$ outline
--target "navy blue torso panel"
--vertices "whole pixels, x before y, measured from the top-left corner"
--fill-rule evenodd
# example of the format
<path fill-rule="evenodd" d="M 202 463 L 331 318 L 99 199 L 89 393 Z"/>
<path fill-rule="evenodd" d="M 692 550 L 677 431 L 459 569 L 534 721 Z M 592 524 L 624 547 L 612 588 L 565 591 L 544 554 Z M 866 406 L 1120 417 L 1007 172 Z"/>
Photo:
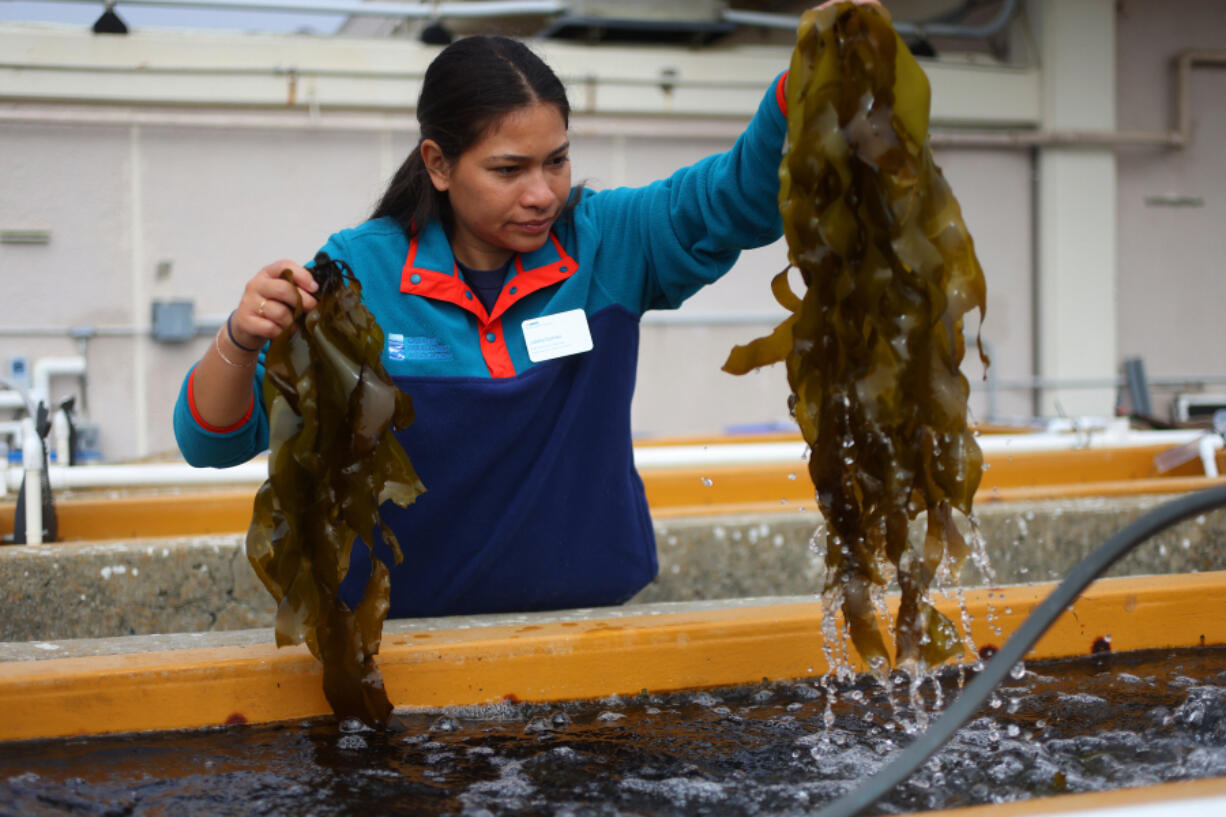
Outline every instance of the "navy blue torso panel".
<path fill-rule="evenodd" d="M 638 343 L 638 317 L 615 305 L 590 316 L 594 347 L 590 352 L 544 362 L 513 378 L 397 378 L 398 385 L 412 396 L 418 420 L 399 435 L 428 491 L 403 511 L 388 503 L 382 509 L 385 523 L 396 532 L 406 560 L 393 567 L 390 549 L 380 541 L 375 552 L 392 569 L 391 617 L 541 610 L 624 603 L 655 576 L 657 568 L 654 537 L 641 481 L 633 468 L 628 395 L 633 392 Z M 341 595 L 351 607 L 359 600 L 370 569 L 368 549 L 358 544 Z M 460 452 L 482 452 L 483 469 L 455 461 Z"/>

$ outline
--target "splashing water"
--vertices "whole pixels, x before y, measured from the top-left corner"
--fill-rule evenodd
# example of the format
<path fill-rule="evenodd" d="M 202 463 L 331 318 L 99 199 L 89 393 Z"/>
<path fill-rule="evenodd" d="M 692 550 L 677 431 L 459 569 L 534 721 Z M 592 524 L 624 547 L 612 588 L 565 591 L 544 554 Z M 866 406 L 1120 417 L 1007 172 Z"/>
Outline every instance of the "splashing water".
<path fill-rule="evenodd" d="M 895 721 L 894 712 L 909 713 L 911 702 L 887 700 L 886 688 L 869 676 L 833 685 L 837 701 L 809 683 L 778 681 L 752 686 L 583 702 L 492 705 L 394 715 L 393 730 L 371 730 L 330 720 L 185 732 L 0 744 L 0 811 L 32 817 L 129 813 L 201 817 L 220 813 L 277 814 L 291 801 L 294 813 L 309 815 L 461 813 L 505 816 L 595 814 L 611 817 L 680 817 L 702 812 L 739 817 L 815 810 L 877 770 L 913 738 L 915 716 Z M 1091 659 L 1035 663 L 1001 689 L 1002 706 L 986 709 L 879 807 L 888 814 L 1226 775 L 1226 649 L 1219 649 L 1110 655 L 1106 669 Z M 957 671 L 951 667 L 924 685 L 924 706 L 940 709 L 927 690 L 938 685 L 947 701 L 957 686 Z"/>

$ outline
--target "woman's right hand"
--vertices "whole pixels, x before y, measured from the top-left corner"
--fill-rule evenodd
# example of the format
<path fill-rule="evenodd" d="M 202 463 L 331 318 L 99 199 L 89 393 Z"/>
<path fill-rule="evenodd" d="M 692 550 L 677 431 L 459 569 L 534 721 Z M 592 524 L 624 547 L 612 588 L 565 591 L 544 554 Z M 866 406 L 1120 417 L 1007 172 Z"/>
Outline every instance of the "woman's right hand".
<path fill-rule="evenodd" d="M 284 259 L 264 266 L 246 285 L 238 306 L 232 315 L 230 328 L 238 342 L 251 348 L 258 348 L 292 325 L 299 300 L 305 312 L 312 309 L 318 304 L 313 294 L 319 288 L 309 270 L 296 262 Z M 281 277 L 282 270 L 288 270 L 292 275 L 292 282 Z"/>

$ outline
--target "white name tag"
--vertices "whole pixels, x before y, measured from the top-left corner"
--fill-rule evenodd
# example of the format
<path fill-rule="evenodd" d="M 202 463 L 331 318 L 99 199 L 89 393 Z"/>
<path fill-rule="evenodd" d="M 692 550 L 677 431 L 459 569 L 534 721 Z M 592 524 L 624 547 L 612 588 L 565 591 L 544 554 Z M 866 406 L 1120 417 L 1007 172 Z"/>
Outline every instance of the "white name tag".
<path fill-rule="evenodd" d="M 534 363 L 589 351 L 594 347 L 585 313 L 581 308 L 569 311 L 523 321 L 522 328 L 530 360 Z"/>

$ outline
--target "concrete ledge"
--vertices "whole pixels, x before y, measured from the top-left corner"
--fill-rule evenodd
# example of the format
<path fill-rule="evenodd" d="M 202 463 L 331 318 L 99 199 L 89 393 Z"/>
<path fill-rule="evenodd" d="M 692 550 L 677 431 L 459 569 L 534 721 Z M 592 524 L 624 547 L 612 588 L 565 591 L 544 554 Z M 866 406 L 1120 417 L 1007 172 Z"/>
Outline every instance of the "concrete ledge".
<path fill-rule="evenodd" d="M 0 584 L 4 613 L 0 618 L 0 640 L 9 641 L 66 638 L 90 638 L 139 634 L 241 629 L 271 625 L 274 608 L 272 599 L 255 575 L 246 558 L 243 535 L 229 534 L 187 538 L 143 539 L 83 544 L 68 543 L 0 548 Z"/>
<path fill-rule="evenodd" d="M 189 538 L 139 539 L 101 543 L 0 547 L 1 641 L 37 641 L 144 634 L 234 630 L 272 626 L 274 604 L 247 564 L 242 534 L 219 534 Z M 813 595 L 821 586 L 822 556 L 809 546 L 816 531 L 821 542 L 824 532 L 819 513 L 782 512 L 658 520 L 656 530 L 660 562 L 660 576 L 634 599 L 635 604 L 749 597 Z M 1078 560 L 1137 516 L 1171 498 L 1166 495 L 985 504 L 977 512 L 997 584 L 1040 582 L 1061 579 Z M 1114 568 L 1111 575 L 1143 575 L 1226 570 L 1226 509 L 1181 524 L 1150 541 Z M 968 587 L 987 583 L 972 565 L 959 578 Z"/>
<path fill-rule="evenodd" d="M 792 595 L 818 592 L 823 571 L 825 524 L 819 513 L 781 513 L 657 520 L 656 531 L 660 562 L 660 577 L 634 599 L 641 602 L 781 594 Z M 1078 561 L 1138 516 L 1174 498 L 1166 495 L 991 503 L 975 508 L 995 583 L 1008 584 L 1061 580 Z M 1112 568 L 1108 575 L 1121 576 L 1226 570 L 1226 508 L 1177 525 L 1150 540 Z M 958 581 L 965 586 L 992 584 L 969 560 Z M 912 524 L 912 536 L 923 536 L 920 524 Z"/>

